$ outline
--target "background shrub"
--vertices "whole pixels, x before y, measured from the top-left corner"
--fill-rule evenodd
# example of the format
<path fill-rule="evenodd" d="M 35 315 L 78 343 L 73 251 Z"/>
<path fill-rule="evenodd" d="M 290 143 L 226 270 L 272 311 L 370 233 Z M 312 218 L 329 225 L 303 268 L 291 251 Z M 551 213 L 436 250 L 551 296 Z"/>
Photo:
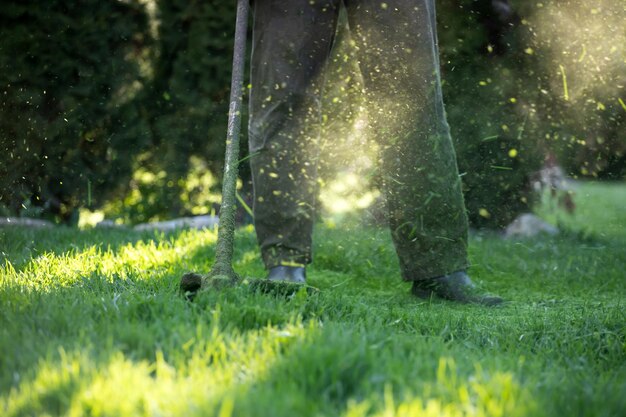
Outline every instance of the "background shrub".
<path fill-rule="evenodd" d="M 104 208 L 108 215 L 132 222 L 213 211 L 221 175 L 229 90 L 235 2 L 191 2 L 183 0 L 73 1 L 66 0 L 26 1 L 6 0 L 0 6 L 0 175 L 3 181 L 0 206 L 4 214 L 48 216 L 71 222 L 78 207 Z M 626 95 L 625 35 L 622 26 L 626 13 L 619 0 L 602 0 L 591 3 L 552 0 L 532 4 L 518 0 L 440 0 L 438 6 L 441 61 L 447 112 L 456 146 L 470 220 L 475 227 L 500 228 L 534 204 L 528 181 L 547 155 L 555 155 L 572 177 L 624 178 Z M 322 144 L 327 156 L 320 169 L 326 182 L 359 164 L 375 189 L 377 183 L 374 163 L 350 161 L 356 146 L 367 146 L 359 99 L 361 83 L 349 35 L 344 26 L 328 72 Z M 249 174 L 246 164 L 242 164 L 243 193 L 247 192 Z M 247 148 L 244 129 L 242 157 Z"/>
<path fill-rule="evenodd" d="M 146 127 L 133 101 L 143 77 L 140 70 L 143 54 L 150 41 L 147 16 L 137 1 L 120 2 L 91 0 L 77 2 L 64 0 L 35 1 L 7 0 L 0 7 L 0 176 L 3 185 L 0 191 L 0 203 L 15 214 L 32 206 L 66 220 L 71 218 L 76 206 L 101 205 L 115 188 L 130 175 L 133 158 L 146 141 Z"/>

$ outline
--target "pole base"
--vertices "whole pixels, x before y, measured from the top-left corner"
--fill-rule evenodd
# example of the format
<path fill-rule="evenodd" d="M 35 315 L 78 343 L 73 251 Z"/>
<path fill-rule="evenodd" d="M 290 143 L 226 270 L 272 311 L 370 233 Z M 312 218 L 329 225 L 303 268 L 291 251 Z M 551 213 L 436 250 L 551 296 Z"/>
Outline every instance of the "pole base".
<path fill-rule="evenodd" d="M 180 291 L 187 300 L 192 301 L 199 292 L 210 289 L 221 289 L 241 285 L 255 292 L 289 298 L 302 291 L 309 295 L 318 294 L 320 290 L 304 283 L 278 282 L 272 281 L 265 279 L 257 279 L 249 278 L 243 279 L 235 273 L 233 269 L 229 267 L 223 268 L 217 263 L 207 275 L 203 275 L 192 272 L 187 273 L 182 276 L 180 282 Z"/>
<path fill-rule="evenodd" d="M 213 289 L 217 289 L 234 286 L 238 284 L 243 280 L 236 274 L 232 268 L 228 267 L 224 268 L 217 263 L 207 275 L 202 275 L 197 273 L 191 272 L 184 274 L 181 278 L 179 286 L 180 292 L 191 302 L 200 291 L 212 288 Z"/>

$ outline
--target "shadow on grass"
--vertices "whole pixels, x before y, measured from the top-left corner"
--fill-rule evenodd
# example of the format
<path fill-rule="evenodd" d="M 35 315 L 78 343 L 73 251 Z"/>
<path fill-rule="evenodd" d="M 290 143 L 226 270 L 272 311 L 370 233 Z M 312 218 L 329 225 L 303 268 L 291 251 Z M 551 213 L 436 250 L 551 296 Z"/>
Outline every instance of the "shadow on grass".
<path fill-rule="evenodd" d="M 60 415 L 79 410 L 85 414 L 121 415 L 190 414 L 217 415 L 229 402 L 237 415 L 278 416 L 339 415 L 358 403 L 364 410 L 386 408 L 396 409 L 391 398 L 398 402 L 421 400 L 412 407 L 423 412 L 427 401 L 432 400 L 444 408 L 464 408 L 463 390 L 477 392 L 477 385 L 466 382 L 476 380 L 489 396 L 477 399 L 471 395 L 473 407 L 501 407 L 506 415 L 523 415 L 518 406 L 528 395 L 514 382 L 509 386 L 513 377 L 510 373 L 494 371 L 485 381 L 485 374 L 477 373 L 472 359 L 455 367 L 449 358 L 442 361 L 442 352 L 448 353 L 445 341 L 435 336 L 426 343 L 416 343 L 415 336 L 407 333 L 392 334 L 388 330 L 333 323 L 323 326 L 315 321 L 304 322 L 296 317 L 280 326 L 265 325 L 253 326 L 242 323 L 248 330 L 242 331 L 226 310 L 207 310 L 201 306 L 186 308 L 187 320 L 171 327 L 168 333 L 180 336 L 176 341 L 156 339 L 147 342 L 149 357 L 137 356 L 138 346 L 125 346 L 128 340 L 110 335 L 100 346 L 97 339 L 82 340 L 83 344 L 68 344 L 33 366 L 8 398 L 6 409 L 10 416 L 50 413 Z M 221 294 L 236 299 L 241 291 L 232 289 Z M 268 297 L 253 295 L 252 299 L 270 301 Z M 148 326 L 145 337 L 156 329 Z M 204 298 L 208 301 L 216 294 L 207 294 Z M 147 323 L 155 317 L 142 317 Z"/>

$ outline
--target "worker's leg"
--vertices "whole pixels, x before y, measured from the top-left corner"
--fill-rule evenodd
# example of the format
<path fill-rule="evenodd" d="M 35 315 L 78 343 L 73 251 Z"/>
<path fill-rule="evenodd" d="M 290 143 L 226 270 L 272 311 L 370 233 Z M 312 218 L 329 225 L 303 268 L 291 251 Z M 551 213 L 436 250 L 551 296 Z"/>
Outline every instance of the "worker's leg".
<path fill-rule="evenodd" d="M 359 57 L 368 97 L 370 122 L 381 145 L 381 157 L 392 236 L 401 263 L 403 279 L 420 281 L 467 268 L 467 221 L 455 155 L 445 116 L 441 91 L 433 0 L 403 0 L 384 2 L 377 0 L 346 0 L 351 29 L 359 49 Z"/>
<path fill-rule="evenodd" d="M 330 52 L 338 14 L 338 0 L 259 0 L 254 2 L 254 18 L 249 129 L 250 159 L 255 196 L 254 207 L 255 227 L 264 262 L 268 268 L 280 265 L 307 264 L 311 259 L 311 243 L 317 182 L 317 145 L 321 115 L 320 100 L 322 69 Z"/>

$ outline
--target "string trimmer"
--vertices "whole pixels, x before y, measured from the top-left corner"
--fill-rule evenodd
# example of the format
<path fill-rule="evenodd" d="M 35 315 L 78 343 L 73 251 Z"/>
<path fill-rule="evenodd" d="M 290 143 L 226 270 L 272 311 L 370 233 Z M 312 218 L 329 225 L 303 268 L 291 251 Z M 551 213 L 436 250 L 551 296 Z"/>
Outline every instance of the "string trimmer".
<path fill-rule="evenodd" d="M 222 201 L 219 214 L 218 239 L 216 246 L 216 260 L 209 274 L 204 276 L 194 273 L 187 273 L 181 278 L 180 289 L 189 297 L 201 289 L 211 286 L 224 286 L 235 285 L 241 280 L 232 267 L 235 226 L 236 200 L 236 185 L 238 174 L 240 133 L 241 129 L 241 113 L 243 98 L 243 80 L 245 65 L 247 28 L 249 8 L 248 0 L 238 0 L 232 71 L 228 124 L 226 142 L 225 160 L 222 193 Z"/>
<path fill-rule="evenodd" d="M 207 288 L 218 288 L 236 285 L 240 283 L 250 284 L 251 288 L 266 292 L 271 292 L 278 295 L 291 295 L 304 287 L 308 293 L 319 291 L 315 288 L 307 285 L 276 282 L 265 280 L 242 280 L 240 276 L 236 274 L 232 266 L 234 243 L 236 203 L 236 184 L 238 176 L 239 152 L 239 139 L 241 128 L 241 111 L 243 99 L 243 76 L 245 67 L 247 26 L 249 9 L 248 0 L 238 0 L 232 72 L 229 115 L 227 133 L 224 171 L 222 191 L 222 202 L 219 215 L 218 237 L 216 247 L 216 260 L 210 272 L 204 276 L 193 272 L 184 274 L 180 282 L 180 289 L 188 299 L 192 299 L 199 290 Z"/>

